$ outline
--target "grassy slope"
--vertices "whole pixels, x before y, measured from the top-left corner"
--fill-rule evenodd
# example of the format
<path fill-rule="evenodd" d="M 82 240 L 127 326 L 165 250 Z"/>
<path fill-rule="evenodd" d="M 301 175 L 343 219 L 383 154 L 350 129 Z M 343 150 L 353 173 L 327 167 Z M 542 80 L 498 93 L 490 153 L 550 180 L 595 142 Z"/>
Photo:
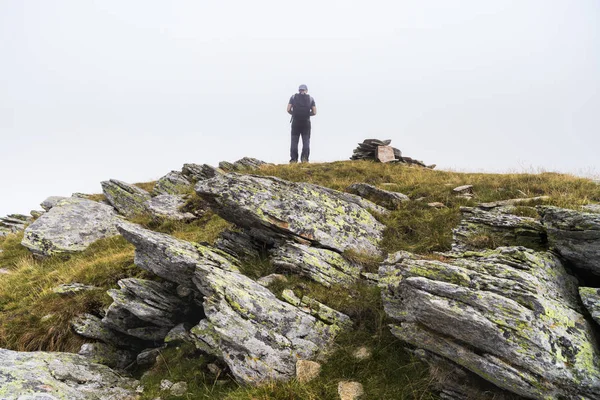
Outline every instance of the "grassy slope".
<path fill-rule="evenodd" d="M 433 398 L 427 389 L 429 382 L 425 369 L 402 350 L 402 346 L 389 332 L 377 289 L 359 285 L 347 290 L 339 288 L 327 289 L 298 277 L 292 277 L 286 287 L 308 294 L 352 316 L 356 326 L 352 334 L 341 335 L 319 379 L 308 384 L 301 384 L 295 381 L 256 388 L 246 388 L 208 373 L 202 365 L 210 361 L 187 347 L 166 350 L 152 373 L 144 379 L 147 389 L 142 398 L 150 399 L 159 395 L 165 400 L 170 397 L 158 391 L 159 380 L 164 376 L 173 381 L 186 380 L 190 385 L 190 398 L 239 399 L 335 399 L 339 380 L 357 380 L 363 383 L 369 399 Z M 277 176 L 287 180 L 310 182 L 341 190 L 353 183 L 363 182 L 406 194 L 413 200 L 381 220 L 387 227 L 382 245 L 386 251 L 407 250 L 424 254 L 448 249 L 451 242 L 451 229 L 459 222 L 459 207 L 484 202 L 514 198 L 546 195 L 551 197 L 546 203 L 574 209 L 589 202 L 600 202 L 600 187 L 589 180 L 555 173 L 529 174 L 475 174 L 435 171 L 398 165 L 387 165 L 368 162 L 334 162 L 336 163 L 266 166 L 258 174 Z M 11 235 L 0 239 L 0 268 L 11 270 L 10 274 L 0 275 L 0 347 L 21 350 L 47 350 L 76 351 L 83 341 L 71 332 L 68 323 L 71 317 L 83 312 L 97 313 L 111 302 L 105 289 L 116 287 L 118 279 L 131 276 L 149 277 L 146 273 L 133 265 L 133 247 L 119 237 L 101 240 L 80 254 L 54 257 L 42 261 L 34 260 L 20 244 L 21 235 Z M 155 230 L 170 233 L 184 240 L 211 242 L 230 224 L 209 213 L 200 220 L 190 224 L 151 221 L 143 218 L 137 221 Z M 53 293 L 51 289 L 59 284 L 77 282 L 97 286 L 98 290 L 65 297 Z M 246 265 L 245 272 L 251 276 L 259 276 L 272 271 L 271 266 L 263 261 Z M 471 200 L 456 197 L 451 189 L 462 184 L 473 184 L 476 197 Z M 373 357 L 364 361 L 356 361 L 351 353 L 362 344 L 373 350 Z M 443 202 L 447 208 L 435 209 L 426 205 L 430 202 Z M 148 190 L 153 183 L 139 184 Z M 276 293 L 284 288 L 279 286 L 271 288 Z"/>

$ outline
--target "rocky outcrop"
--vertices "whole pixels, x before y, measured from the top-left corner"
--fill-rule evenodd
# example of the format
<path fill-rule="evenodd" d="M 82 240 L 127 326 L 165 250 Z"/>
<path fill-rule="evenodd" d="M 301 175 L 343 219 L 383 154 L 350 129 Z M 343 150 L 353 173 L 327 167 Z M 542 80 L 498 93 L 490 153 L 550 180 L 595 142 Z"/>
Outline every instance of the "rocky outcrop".
<path fill-rule="evenodd" d="M 257 240 L 245 230 L 225 230 L 218 237 L 214 244 L 215 247 L 227 253 L 240 260 L 254 260 L 260 258 L 264 248 L 264 244 Z"/>
<path fill-rule="evenodd" d="M 114 372 L 106 366 L 93 363 L 81 356 L 68 353 L 44 352 L 18 352 L 0 349 L 0 399 L 54 399 L 87 400 L 105 399 L 118 400 L 132 400 L 135 396 L 135 387 L 138 382 L 125 378 Z"/>
<path fill-rule="evenodd" d="M 197 347 L 217 356 L 227 363 L 233 375 L 242 382 L 257 383 L 269 380 L 288 379 L 294 376 L 295 364 L 298 359 L 309 359 L 330 343 L 342 327 L 328 320 L 322 320 L 314 316 L 308 311 L 277 299 L 273 293 L 253 280 L 239 273 L 230 256 L 215 249 L 178 240 L 164 234 L 156 233 L 128 223 L 119 224 L 119 229 L 124 237 L 136 246 L 135 262 L 139 266 L 179 285 L 186 285 L 201 295 L 195 297 L 201 301 L 203 318 L 190 332 Z"/>
<path fill-rule="evenodd" d="M 154 217 L 180 221 L 189 221 L 197 218 L 193 213 L 179 211 L 186 204 L 186 200 L 181 195 L 173 195 L 165 194 L 153 197 L 145 202 L 143 205 L 147 210 Z"/>
<path fill-rule="evenodd" d="M 583 212 L 555 207 L 545 206 L 541 206 L 537 208 L 542 217 L 542 222 L 547 229 L 549 245 L 554 249 L 564 258 L 571 263 L 576 268 L 590 271 L 600 276 L 600 214 L 591 212 Z"/>
<path fill-rule="evenodd" d="M 84 250 L 95 241 L 118 234 L 115 225 L 118 218 L 112 207 L 94 201 L 78 198 L 68 198 L 59 202 L 26 228 L 22 244 L 38 256 L 48 256 L 58 253 L 70 253 Z"/>
<path fill-rule="evenodd" d="M 299 275 L 306 276 L 327 287 L 337 284 L 344 285 L 350 285 L 357 281 L 360 277 L 361 268 L 344 259 L 340 254 L 330 250 L 311 247 L 297 243 L 287 242 L 287 243 L 272 250 L 271 253 L 271 261 L 276 267 L 285 269 Z"/>
<path fill-rule="evenodd" d="M 378 254 L 377 244 L 381 239 L 384 226 L 380 223 L 366 210 L 356 204 L 345 201 L 343 194 L 314 185 L 303 183 L 295 183 L 272 177 L 263 177 L 231 173 L 218 176 L 212 179 L 198 182 L 195 188 L 197 194 L 209 203 L 212 209 L 216 211 L 221 217 L 247 229 L 257 229 L 266 231 L 275 236 L 286 238 L 341 252 L 351 250 L 372 254 Z"/>
<path fill-rule="evenodd" d="M 151 196 L 148 192 L 135 186 L 115 179 L 101 182 L 103 192 L 108 202 L 121 214 L 128 217 L 145 213 L 147 210 L 144 204 L 146 201 L 150 200 Z"/>
<path fill-rule="evenodd" d="M 593 327 L 586 319 L 579 305 L 576 279 L 570 276 L 556 257 L 549 253 L 538 253 L 522 247 L 503 247 L 492 251 L 456 256 L 445 262 L 419 259 L 408 253 L 398 253 L 389 258 L 380 268 L 385 311 L 397 322 L 391 327 L 394 335 L 415 347 L 456 364 L 501 388 L 527 398 L 536 399 L 562 398 L 567 399 L 596 399 L 600 397 L 600 360 Z"/>
<path fill-rule="evenodd" d="M 19 214 L 11 214 L 4 217 L 0 217 L 0 237 L 4 236 L 11 233 L 15 233 L 24 230 L 26 225 L 32 221 L 31 217 Z"/>
<path fill-rule="evenodd" d="M 203 180 L 212 178 L 218 175 L 223 173 L 223 171 L 219 169 L 206 164 L 199 165 L 190 163 L 191 164 L 184 164 L 182 170 L 182 174 L 192 182 L 197 182 Z"/>
<path fill-rule="evenodd" d="M 498 207 L 487 210 L 477 207 L 460 207 L 462 218 L 460 224 L 453 231 L 453 239 L 452 250 L 456 252 L 488 248 L 492 249 L 502 246 L 524 246 L 534 249 L 545 250 L 547 246 L 545 229 L 539 221 L 530 217 L 519 216 L 512 214 L 513 207 L 508 206 L 504 207 Z"/>
<path fill-rule="evenodd" d="M 349 186 L 346 190 L 351 193 L 355 194 L 368 199 L 379 205 L 391 210 L 397 209 L 402 203 L 410 200 L 408 196 L 398 192 L 387 191 L 365 183 L 356 183 Z"/>
<path fill-rule="evenodd" d="M 166 175 L 160 178 L 156 183 L 153 190 L 153 194 L 156 196 L 161 195 L 177 195 L 189 193 L 192 191 L 192 183 L 184 176 L 182 172 L 178 171 L 171 171 Z"/>

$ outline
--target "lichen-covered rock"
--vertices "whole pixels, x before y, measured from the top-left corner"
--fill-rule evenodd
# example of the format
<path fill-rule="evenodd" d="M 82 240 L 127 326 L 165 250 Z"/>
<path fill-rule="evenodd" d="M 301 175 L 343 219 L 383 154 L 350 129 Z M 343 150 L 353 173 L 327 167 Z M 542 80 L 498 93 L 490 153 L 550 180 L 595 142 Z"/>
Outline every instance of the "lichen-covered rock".
<path fill-rule="evenodd" d="M 583 303 L 593 319 L 600 325 L 600 288 L 583 287 L 579 287 L 579 292 Z"/>
<path fill-rule="evenodd" d="M 243 227 L 260 229 L 295 240 L 342 252 L 349 249 L 370 254 L 378 254 L 377 245 L 381 239 L 384 226 L 380 223 L 366 210 L 356 204 L 343 200 L 343 194 L 311 184 L 290 182 L 277 178 L 229 173 L 207 180 L 198 182 L 195 189 L 199 196 L 203 197 L 220 216 Z"/>
<path fill-rule="evenodd" d="M 294 376 L 297 358 L 309 359 L 329 344 L 341 328 L 337 325 L 326 323 L 316 318 L 306 311 L 280 300 L 266 288 L 238 272 L 234 264 L 218 250 L 181 241 L 164 234 L 156 233 L 128 223 L 119 225 L 121 233 L 136 246 L 136 264 L 142 268 L 156 273 L 165 279 L 180 283 L 192 283 L 197 291 L 203 296 L 202 305 L 205 318 L 190 331 L 197 347 L 216 355 L 225 361 L 237 379 L 247 383 L 257 383 L 269 380 L 288 379 Z"/>
<path fill-rule="evenodd" d="M 263 165 L 267 164 L 265 161 L 259 160 L 255 158 L 248 157 L 244 157 L 238 160 L 233 163 L 233 170 L 238 171 L 250 171 L 259 169 Z"/>
<path fill-rule="evenodd" d="M 185 194 L 191 192 L 192 188 L 192 183 L 182 172 L 178 171 L 171 171 L 166 175 L 160 178 L 156 183 L 153 189 L 152 194 L 156 196 L 161 195 L 178 195 Z"/>
<path fill-rule="evenodd" d="M 365 183 L 356 183 L 349 186 L 346 190 L 351 193 L 355 194 L 368 199 L 379 205 L 391 210 L 397 209 L 402 203 L 410 200 L 408 196 L 398 192 L 387 191 Z"/>
<path fill-rule="evenodd" d="M 591 212 L 583 212 L 555 207 L 545 206 L 540 206 L 538 211 L 542 217 L 542 223 L 546 227 L 548 234 L 548 239 L 550 246 L 554 249 L 563 257 L 571 263 L 574 268 L 588 270 L 600 276 L 600 214 Z"/>
<path fill-rule="evenodd" d="M 600 360 L 593 327 L 586 319 L 579 305 L 576 279 L 568 274 L 557 257 L 549 253 L 538 253 L 523 247 L 504 247 L 491 251 L 465 253 L 446 262 L 419 259 L 407 253 L 398 253 L 389 258 L 380 268 L 383 301 L 386 313 L 397 322 L 392 327 L 393 334 L 417 348 L 425 350 L 455 363 L 499 387 L 527 398 L 536 399 L 600 399 Z"/>
<path fill-rule="evenodd" d="M 103 192 L 108 202 L 121 214 L 127 217 L 145 213 L 147 211 L 144 203 L 151 198 L 151 194 L 146 191 L 133 185 L 114 179 L 109 179 L 111 180 L 101 182 Z"/>
<path fill-rule="evenodd" d="M 133 400 L 135 396 L 135 386 L 138 382 L 123 377 L 106 366 L 94 363 L 82 356 L 69 353 L 45 352 L 18 352 L 0 349 L 0 399 L 31 399 L 90 400 L 104 399 L 119 400 Z"/>
<path fill-rule="evenodd" d="M 486 210 L 476 207 L 460 207 L 462 218 L 460 224 L 453 231 L 453 239 L 452 250 L 458 252 L 488 248 L 492 249 L 503 246 L 523 246 L 538 250 L 545 250 L 547 240 L 545 230 L 539 221 L 533 218 L 515 215 L 511 213 L 513 207 L 497 207 L 490 210 Z"/>
<path fill-rule="evenodd" d="M 111 368 L 124 369 L 135 361 L 135 357 L 132 351 L 120 349 L 112 345 L 100 342 L 95 343 L 84 343 L 81 348 L 78 354 L 87 358 L 92 362 L 105 365 Z"/>
<path fill-rule="evenodd" d="M 153 197 L 145 202 L 144 206 L 148 212 L 149 212 L 155 217 L 179 221 L 189 221 L 197 218 L 193 213 L 179 211 L 185 205 L 186 201 L 181 195 L 176 195 L 164 194 Z"/>
<path fill-rule="evenodd" d="M 343 258 L 340 254 L 330 250 L 312 247 L 292 242 L 288 242 L 282 246 L 276 248 L 271 251 L 271 262 L 277 267 L 293 271 L 293 272 L 310 278 L 328 287 L 333 284 L 350 285 L 357 281 L 360 277 L 361 267 L 350 262 Z"/>
<path fill-rule="evenodd" d="M 206 164 L 199 165 L 190 163 L 191 164 L 184 164 L 182 170 L 182 174 L 191 181 L 194 182 L 212 178 L 218 175 L 223 173 L 223 171 L 219 169 Z"/>
<path fill-rule="evenodd" d="M 90 200 L 78 198 L 67 198 L 59 202 L 25 229 L 22 245 L 30 249 L 35 255 L 48 256 L 58 253 L 69 253 L 83 251 L 91 244 L 100 239 L 117 235 L 116 224 L 118 218 L 112 207 Z"/>
<path fill-rule="evenodd" d="M 589 204 L 582 206 L 582 210 L 583 209 L 588 212 L 600 213 L 600 204 Z"/>
<path fill-rule="evenodd" d="M 183 321 L 193 312 L 190 306 L 175 294 L 172 285 L 147 280 L 132 278 L 119 280 L 120 291 L 112 289 L 107 292 L 113 300 L 102 321 L 103 324 L 122 333 L 144 340 L 153 341 L 159 341 L 163 339 L 171 328 Z"/>

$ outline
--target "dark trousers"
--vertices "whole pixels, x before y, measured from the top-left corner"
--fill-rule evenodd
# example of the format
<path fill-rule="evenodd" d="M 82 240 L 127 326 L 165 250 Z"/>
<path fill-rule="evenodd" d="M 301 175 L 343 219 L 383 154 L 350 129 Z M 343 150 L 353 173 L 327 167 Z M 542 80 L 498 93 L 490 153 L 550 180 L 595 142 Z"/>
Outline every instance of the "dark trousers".
<path fill-rule="evenodd" d="M 310 150 L 310 146 L 311 124 L 310 119 L 306 120 L 293 120 L 291 128 L 291 137 L 290 158 L 290 162 L 298 162 L 298 146 L 300 137 L 302 137 L 302 144 L 301 161 L 306 162 L 309 160 Z"/>

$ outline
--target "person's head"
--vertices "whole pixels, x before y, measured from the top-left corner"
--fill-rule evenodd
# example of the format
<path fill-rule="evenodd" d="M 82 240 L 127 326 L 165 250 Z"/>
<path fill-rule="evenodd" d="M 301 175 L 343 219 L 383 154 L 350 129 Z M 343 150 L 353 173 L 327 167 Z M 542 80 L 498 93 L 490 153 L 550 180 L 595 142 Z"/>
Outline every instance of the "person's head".
<path fill-rule="evenodd" d="M 307 85 L 303 84 L 299 86 L 299 90 L 298 88 L 300 94 L 304 94 L 308 92 L 308 90 Z"/>

